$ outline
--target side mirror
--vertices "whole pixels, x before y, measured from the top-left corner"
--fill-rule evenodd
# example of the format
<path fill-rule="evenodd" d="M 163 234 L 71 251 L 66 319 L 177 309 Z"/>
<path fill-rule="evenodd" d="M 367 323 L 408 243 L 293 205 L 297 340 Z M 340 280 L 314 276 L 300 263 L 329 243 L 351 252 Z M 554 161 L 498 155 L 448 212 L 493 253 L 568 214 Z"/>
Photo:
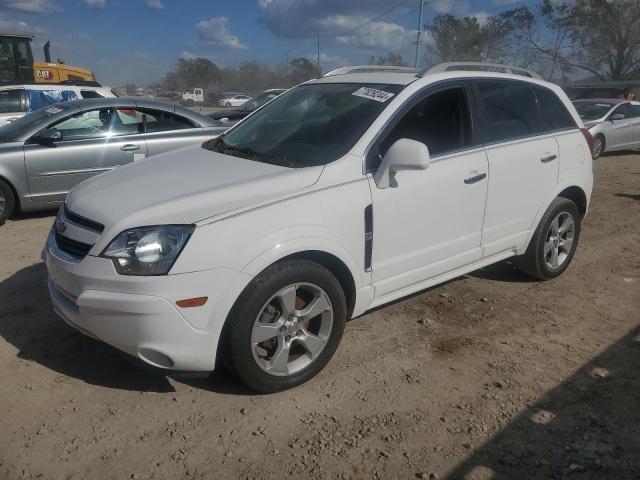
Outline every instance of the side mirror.
<path fill-rule="evenodd" d="M 45 129 L 39 132 L 36 137 L 37 141 L 41 143 L 52 143 L 56 141 L 62 140 L 63 136 L 61 132 L 55 128 L 51 128 L 49 129 Z"/>
<path fill-rule="evenodd" d="M 613 114 L 612 116 L 611 114 L 610 120 L 613 121 L 622 120 L 626 118 L 624 114 Z"/>
<path fill-rule="evenodd" d="M 409 139 L 400 139 L 393 143 L 384 156 L 378 169 L 374 176 L 377 187 L 383 189 L 396 185 L 395 178 L 396 172 L 403 170 L 424 170 L 430 165 L 430 156 L 429 151 L 426 145 L 420 142 Z"/>

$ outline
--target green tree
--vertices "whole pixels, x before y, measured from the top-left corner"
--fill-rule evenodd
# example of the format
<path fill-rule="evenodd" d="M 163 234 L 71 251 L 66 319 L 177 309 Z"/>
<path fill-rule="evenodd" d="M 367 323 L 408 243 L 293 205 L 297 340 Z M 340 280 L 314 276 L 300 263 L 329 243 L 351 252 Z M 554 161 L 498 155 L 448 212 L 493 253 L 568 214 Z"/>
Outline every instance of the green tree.
<path fill-rule="evenodd" d="M 222 72 L 214 63 L 205 58 L 185 59 L 181 58 L 171 69 L 165 76 L 162 82 L 163 87 L 168 90 L 183 91 L 191 90 L 194 88 L 203 88 L 208 89 L 215 88 L 220 82 L 222 78 Z"/>
<path fill-rule="evenodd" d="M 293 84 L 297 84 L 320 76 L 320 72 L 317 65 L 308 60 L 309 59 L 302 57 L 291 59 L 290 66 L 289 82 Z"/>

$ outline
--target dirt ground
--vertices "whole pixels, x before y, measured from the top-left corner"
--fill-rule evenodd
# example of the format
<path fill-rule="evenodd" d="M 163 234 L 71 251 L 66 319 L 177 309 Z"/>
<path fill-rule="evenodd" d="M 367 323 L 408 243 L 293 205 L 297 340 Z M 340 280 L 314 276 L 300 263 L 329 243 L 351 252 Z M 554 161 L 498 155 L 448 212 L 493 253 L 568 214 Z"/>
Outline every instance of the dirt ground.
<path fill-rule="evenodd" d="M 0 479 L 248 478 L 386 479 L 443 478 L 475 480 L 511 478 L 640 479 L 640 154 L 624 154 L 595 161 L 595 191 L 575 259 L 563 277 L 544 283 L 533 282 L 503 262 L 350 321 L 336 356 L 319 376 L 301 387 L 280 394 L 261 396 L 246 390 L 223 371 L 206 378 L 172 378 L 137 369 L 113 349 L 73 331 L 53 314 L 45 285 L 46 272 L 38 256 L 54 216 L 45 214 L 14 219 L 0 229 Z"/>

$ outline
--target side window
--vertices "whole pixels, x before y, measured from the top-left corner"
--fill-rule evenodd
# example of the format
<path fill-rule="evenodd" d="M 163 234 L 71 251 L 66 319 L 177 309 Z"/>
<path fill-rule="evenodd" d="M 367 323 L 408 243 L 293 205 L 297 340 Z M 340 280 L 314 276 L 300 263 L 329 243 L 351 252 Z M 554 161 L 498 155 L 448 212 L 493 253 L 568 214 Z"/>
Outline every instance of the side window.
<path fill-rule="evenodd" d="M 380 155 L 384 156 L 389 147 L 396 141 L 403 138 L 415 140 L 427 145 L 431 156 L 442 155 L 465 149 L 472 146 L 472 140 L 471 117 L 465 92 L 462 86 L 442 89 L 430 94 L 407 112 L 386 136 L 380 147 Z M 372 167 L 377 169 L 377 165 Z"/>
<path fill-rule="evenodd" d="M 187 119 L 178 115 L 172 113 L 153 110 L 144 110 L 146 117 L 146 132 L 148 133 L 169 131 L 187 129 L 195 127 L 194 123 Z"/>
<path fill-rule="evenodd" d="M 144 125 L 143 120 L 143 114 L 133 109 L 119 108 L 103 108 L 80 113 L 51 126 L 59 130 L 63 136 L 63 140 L 73 140 L 119 136 L 137 134 L 143 132 Z"/>
<path fill-rule="evenodd" d="M 104 96 L 97 92 L 92 90 L 81 90 L 81 95 L 83 99 L 94 98 L 105 98 Z"/>
<path fill-rule="evenodd" d="M 549 131 L 573 128 L 577 128 L 575 121 L 560 99 L 550 89 L 539 87 L 534 87 L 534 91 L 537 98 L 542 115 L 543 127 L 544 131 Z"/>
<path fill-rule="evenodd" d="M 4 90 L 0 91 L 0 113 L 8 113 L 25 112 L 27 107 L 25 93 L 23 89 L 13 89 L 11 90 Z"/>
<path fill-rule="evenodd" d="M 630 112 L 629 116 L 633 118 L 637 118 L 640 117 L 640 105 L 631 104 L 629 108 L 629 112 Z"/>
<path fill-rule="evenodd" d="M 476 80 L 480 107 L 483 112 L 484 136 L 485 143 L 491 143 L 515 139 L 537 134 L 541 132 L 541 122 L 535 98 L 528 84 L 511 81 Z"/>
<path fill-rule="evenodd" d="M 625 103 L 620 105 L 612 111 L 611 115 L 620 114 L 624 115 L 626 119 L 630 114 L 629 109 L 629 104 Z"/>

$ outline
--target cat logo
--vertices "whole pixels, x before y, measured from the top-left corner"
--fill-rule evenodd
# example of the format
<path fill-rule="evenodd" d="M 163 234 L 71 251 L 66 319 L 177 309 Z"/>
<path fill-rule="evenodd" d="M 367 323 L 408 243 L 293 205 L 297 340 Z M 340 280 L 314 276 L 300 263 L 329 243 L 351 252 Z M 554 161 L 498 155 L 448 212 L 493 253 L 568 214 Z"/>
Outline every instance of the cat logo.
<path fill-rule="evenodd" d="M 51 71 L 47 70 L 36 70 L 36 76 L 40 79 L 46 80 L 50 80 L 53 78 L 53 74 Z"/>

